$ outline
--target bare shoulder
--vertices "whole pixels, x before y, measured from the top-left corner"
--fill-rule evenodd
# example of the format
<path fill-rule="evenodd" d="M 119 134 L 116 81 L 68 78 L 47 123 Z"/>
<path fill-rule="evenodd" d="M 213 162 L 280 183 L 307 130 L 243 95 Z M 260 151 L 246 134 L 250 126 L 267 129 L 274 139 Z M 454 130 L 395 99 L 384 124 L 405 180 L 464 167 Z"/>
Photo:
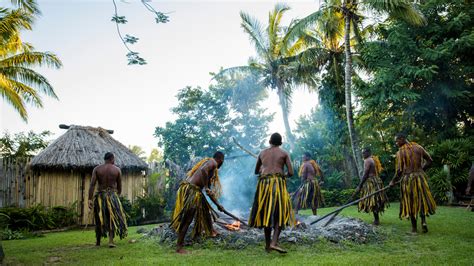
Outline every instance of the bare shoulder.
<path fill-rule="evenodd" d="M 281 148 L 278 149 L 281 151 L 281 152 L 283 156 L 288 157 L 289 155 L 289 153 L 285 150 Z"/>
<path fill-rule="evenodd" d="M 119 172 L 121 172 L 121 168 L 117 167 L 119 166 L 113 165 L 112 165 L 114 169 L 118 171 Z"/>
<path fill-rule="evenodd" d="M 270 148 L 265 148 L 267 149 L 263 149 L 259 154 L 259 157 L 265 156 L 269 151 Z"/>
<path fill-rule="evenodd" d="M 99 165 L 95 167 L 94 166 L 93 172 L 96 172 L 101 170 L 104 166 L 104 164 L 101 164 Z"/>
<path fill-rule="evenodd" d="M 206 164 L 209 168 L 213 168 L 217 167 L 217 163 L 213 158 L 212 160 L 208 160 Z"/>

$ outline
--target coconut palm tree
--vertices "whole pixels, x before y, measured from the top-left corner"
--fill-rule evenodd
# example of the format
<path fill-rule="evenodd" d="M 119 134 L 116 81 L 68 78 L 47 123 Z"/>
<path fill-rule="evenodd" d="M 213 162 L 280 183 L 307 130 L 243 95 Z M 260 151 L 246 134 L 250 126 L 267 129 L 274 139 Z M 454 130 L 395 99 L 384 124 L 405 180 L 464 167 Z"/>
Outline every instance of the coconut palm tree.
<path fill-rule="evenodd" d="M 410 1 L 406 0 L 326 0 L 319 10 L 298 21 L 293 27 L 291 34 L 291 38 L 296 38 L 304 32 L 308 28 L 322 20 L 327 19 L 326 14 L 331 13 L 338 17 L 342 18 L 344 22 L 344 36 L 345 68 L 344 84 L 345 88 L 345 95 L 346 115 L 349 133 L 354 159 L 357 162 L 358 172 L 362 171 L 362 162 L 358 137 L 355 130 L 352 103 L 352 95 L 351 84 L 353 72 L 353 66 L 351 48 L 351 34 L 360 42 L 364 40 L 361 38 L 360 29 L 363 19 L 367 17 L 362 14 L 375 14 L 385 16 L 389 19 L 402 19 L 414 25 L 423 25 L 425 21 L 423 16 Z M 340 25 L 340 20 L 333 20 L 335 24 Z M 334 27 L 334 24 L 328 24 L 328 27 Z"/>
<path fill-rule="evenodd" d="M 291 106 L 291 96 L 295 87 L 302 84 L 306 84 L 310 88 L 315 85 L 314 73 L 319 67 L 314 60 L 309 63 L 311 59 L 318 58 L 319 49 L 312 49 L 312 47 L 308 47 L 303 38 L 297 38 L 291 41 L 287 33 L 291 31 L 292 23 L 287 27 L 281 25 L 282 16 L 291 8 L 283 4 L 277 4 L 273 10 L 269 14 L 268 25 L 264 28 L 260 22 L 248 14 L 243 12 L 240 13 L 242 21 L 241 26 L 248 35 L 250 40 L 254 46 L 257 56 L 249 59 L 248 65 L 229 68 L 220 72 L 219 75 L 225 74 L 231 72 L 250 72 L 255 74 L 260 77 L 260 81 L 264 87 L 274 90 L 278 95 L 284 123 L 286 135 L 291 148 L 294 148 L 294 138 L 290 126 L 288 117 Z"/>
<path fill-rule="evenodd" d="M 36 14 L 39 14 L 35 1 L 30 0 L 18 1 L 12 0 L 13 3 L 18 5 L 17 9 L 0 8 L 0 93 L 3 99 L 13 107 L 19 114 L 23 120 L 27 121 L 28 115 L 26 109 L 26 104 L 31 104 L 36 107 L 42 107 L 43 105 L 41 94 L 57 99 L 57 96 L 52 86 L 46 78 L 31 68 L 45 66 L 57 69 L 63 65 L 54 53 L 46 52 L 39 52 L 35 51 L 32 45 L 21 41 L 20 34 L 20 30 L 30 30 Z"/>

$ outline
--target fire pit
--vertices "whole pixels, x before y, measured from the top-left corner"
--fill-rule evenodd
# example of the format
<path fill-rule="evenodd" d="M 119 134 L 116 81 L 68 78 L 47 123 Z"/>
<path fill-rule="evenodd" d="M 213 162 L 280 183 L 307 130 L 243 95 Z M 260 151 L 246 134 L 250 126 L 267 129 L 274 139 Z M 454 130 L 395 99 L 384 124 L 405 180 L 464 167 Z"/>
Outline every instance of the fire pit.
<path fill-rule="evenodd" d="M 358 243 L 366 243 L 377 238 L 377 234 L 373 226 L 364 222 L 359 219 L 342 217 L 336 217 L 332 223 L 325 227 L 321 226 L 326 222 L 322 221 L 314 225 L 310 225 L 310 222 L 316 220 L 319 216 L 308 216 L 310 217 L 297 216 L 297 224 L 293 227 L 287 228 L 280 234 L 280 242 L 284 243 L 305 244 L 310 245 L 324 239 L 337 243 L 343 241 L 350 241 Z M 262 244 L 264 240 L 263 230 L 252 228 L 242 225 L 237 221 L 221 218 L 214 223 L 214 228 L 220 235 L 208 240 L 226 248 L 235 248 L 239 249 L 251 245 L 258 244 Z M 170 228 L 168 224 L 163 224 L 151 230 L 146 236 L 157 239 L 160 244 L 166 244 L 175 245 L 177 236 L 175 232 Z M 185 243 L 189 245 L 192 241 L 187 234 Z M 193 224 L 192 223 L 187 233 L 191 232 Z M 203 241 L 207 240 L 198 240 L 198 242 Z"/>

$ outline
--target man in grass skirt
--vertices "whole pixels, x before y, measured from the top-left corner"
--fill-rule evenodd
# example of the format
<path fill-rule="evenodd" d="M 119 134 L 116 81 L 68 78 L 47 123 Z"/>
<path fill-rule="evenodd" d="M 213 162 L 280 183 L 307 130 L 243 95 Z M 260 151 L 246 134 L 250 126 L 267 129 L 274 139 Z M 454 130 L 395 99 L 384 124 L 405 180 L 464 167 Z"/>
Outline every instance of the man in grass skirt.
<path fill-rule="evenodd" d="M 383 170 L 380 161 L 377 156 L 372 156 L 370 148 L 366 148 L 363 150 L 364 164 L 364 172 L 360 182 L 356 190 L 355 194 L 360 193 L 360 197 L 362 198 L 378 190 L 383 188 L 383 182 L 379 176 L 382 170 Z M 389 205 L 387 197 L 385 192 L 383 191 L 363 200 L 359 202 L 358 208 L 359 212 L 364 211 L 362 212 L 368 213 L 372 212 L 374 217 L 373 225 L 379 225 L 380 223 L 379 216 Z"/>
<path fill-rule="evenodd" d="M 432 163 L 432 159 L 423 147 L 413 142 L 408 142 L 404 134 L 400 133 L 396 136 L 395 141 L 399 149 L 396 155 L 396 173 L 389 185 L 394 186 L 397 181 L 401 179 L 400 186 L 400 218 L 410 218 L 412 226 L 412 233 L 417 234 L 417 219 L 418 215 L 421 217 L 422 231 L 424 233 L 428 232 L 426 217 L 435 213 L 436 205 L 429 188 L 425 171 Z"/>
<path fill-rule="evenodd" d="M 283 144 L 281 134 L 273 133 L 270 139 L 270 147 L 264 150 L 259 154 L 256 165 L 255 174 L 259 175 L 259 179 L 249 220 L 249 226 L 257 228 L 264 228 L 265 238 L 266 243 L 265 248 L 267 252 L 275 250 L 281 253 L 287 252 L 279 246 L 278 241 L 281 230 L 290 225 L 294 225 L 294 215 L 291 204 L 291 199 L 286 187 L 286 177 L 294 175 L 289 154 L 279 146 Z M 289 172 L 285 174 L 284 170 L 285 164 Z M 273 238 L 270 236 L 273 228 Z"/>
<path fill-rule="evenodd" d="M 101 237 L 107 238 L 109 239 L 108 246 L 111 248 L 116 247 L 113 241 L 115 235 L 118 235 L 122 239 L 127 236 L 127 226 L 126 215 L 122 207 L 119 197 L 122 189 L 121 176 L 121 169 L 114 165 L 115 158 L 111 152 L 107 152 L 104 157 L 104 164 L 98 166 L 93 169 L 91 182 L 89 189 L 89 208 L 94 210 L 94 217 L 96 237 L 96 245 L 100 246 Z M 94 194 L 95 186 L 98 182 L 98 191 Z"/>
<path fill-rule="evenodd" d="M 196 238 L 202 235 L 213 236 L 215 233 L 213 229 L 213 223 L 217 218 L 217 214 L 206 199 L 202 190 L 205 189 L 206 193 L 217 206 L 220 211 L 223 210 L 222 206 L 217 202 L 217 198 L 221 195 L 221 186 L 218 175 L 218 170 L 224 162 L 224 153 L 217 151 L 212 158 L 206 158 L 197 163 L 187 174 L 187 179 L 180 184 L 177 194 L 175 206 L 170 226 L 178 233 L 177 246 L 176 252 L 182 254 L 188 253 L 184 249 L 184 241 L 186 232 L 194 219 L 194 226 L 191 237 Z"/>
<path fill-rule="evenodd" d="M 324 177 L 322 172 L 319 166 L 316 161 L 312 160 L 309 152 L 305 152 L 303 156 L 303 163 L 299 170 L 299 176 L 301 180 L 301 185 L 298 189 L 293 195 L 293 205 L 297 214 L 300 209 L 311 208 L 313 215 L 317 215 L 317 209 L 323 202 L 323 198 L 321 192 L 320 186 L 324 181 Z M 317 177 L 321 177 L 321 181 L 319 182 Z"/>

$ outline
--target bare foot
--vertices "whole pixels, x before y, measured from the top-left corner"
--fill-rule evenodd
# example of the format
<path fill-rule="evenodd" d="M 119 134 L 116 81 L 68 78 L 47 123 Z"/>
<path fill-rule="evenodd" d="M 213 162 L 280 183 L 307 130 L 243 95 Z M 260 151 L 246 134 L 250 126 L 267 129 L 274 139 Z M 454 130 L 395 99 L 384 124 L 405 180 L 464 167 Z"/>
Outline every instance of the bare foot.
<path fill-rule="evenodd" d="M 213 229 L 211 234 L 211 238 L 212 236 L 213 238 L 219 236 L 217 235 L 221 235 L 214 229 Z"/>
<path fill-rule="evenodd" d="M 427 224 L 422 224 L 422 231 L 423 233 L 427 233 L 428 231 L 428 229 Z"/>
<path fill-rule="evenodd" d="M 176 251 L 176 253 L 181 254 L 187 254 L 190 253 L 182 248 L 178 248 Z"/>
<path fill-rule="evenodd" d="M 114 248 L 117 246 L 113 243 L 109 243 L 108 246 L 110 248 Z"/>
<path fill-rule="evenodd" d="M 274 250 L 280 253 L 287 253 L 287 251 L 282 248 L 278 246 L 272 246 L 271 244 L 270 249 L 273 250 Z"/>

